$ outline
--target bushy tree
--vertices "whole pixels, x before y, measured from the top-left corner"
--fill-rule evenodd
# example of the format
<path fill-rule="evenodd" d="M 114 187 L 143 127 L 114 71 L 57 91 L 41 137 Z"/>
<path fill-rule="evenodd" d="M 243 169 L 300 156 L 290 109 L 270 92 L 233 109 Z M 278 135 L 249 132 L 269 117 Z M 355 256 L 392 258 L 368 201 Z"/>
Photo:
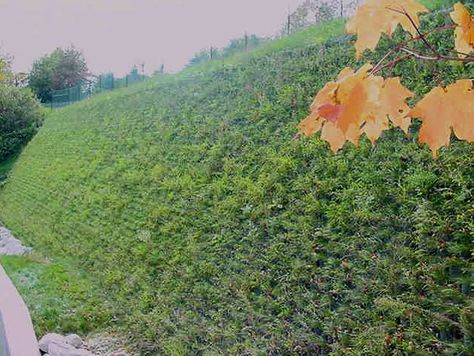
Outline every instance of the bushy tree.
<path fill-rule="evenodd" d="M 50 54 L 43 57 L 35 62 L 29 77 L 29 86 L 42 102 L 47 102 L 51 101 L 51 91 L 69 88 L 81 84 L 86 81 L 89 75 L 88 67 L 82 52 L 74 47 L 70 47 L 65 49 L 59 47 Z"/>
<path fill-rule="evenodd" d="M 188 66 L 196 65 L 197 64 L 208 61 L 211 59 L 210 56 L 210 50 L 208 49 L 202 49 L 202 50 L 195 54 L 191 60 Z"/>
<path fill-rule="evenodd" d="M 311 25 L 319 23 L 343 16 L 344 17 L 351 16 L 359 4 L 362 3 L 362 0 L 305 0 L 289 15 L 290 25 L 290 31 L 293 32 L 299 31 Z M 288 23 L 285 23 L 282 28 L 281 33 L 282 35 L 286 35 L 288 30 Z"/>
<path fill-rule="evenodd" d="M 43 112 L 37 100 L 29 89 L 21 89 L 10 85 L 0 84 L 0 162 L 17 151 L 31 139 L 35 135 L 43 120 Z"/>

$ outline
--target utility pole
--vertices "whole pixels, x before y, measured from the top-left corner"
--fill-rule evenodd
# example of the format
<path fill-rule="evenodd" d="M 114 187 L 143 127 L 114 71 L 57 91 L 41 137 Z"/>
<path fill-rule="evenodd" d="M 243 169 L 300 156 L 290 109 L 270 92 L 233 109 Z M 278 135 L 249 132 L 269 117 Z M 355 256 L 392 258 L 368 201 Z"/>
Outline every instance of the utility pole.
<path fill-rule="evenodd" d="M 248 48 L 248 35 L 246 31 L 245 36 L 245 49 L 247 52 Z"/>

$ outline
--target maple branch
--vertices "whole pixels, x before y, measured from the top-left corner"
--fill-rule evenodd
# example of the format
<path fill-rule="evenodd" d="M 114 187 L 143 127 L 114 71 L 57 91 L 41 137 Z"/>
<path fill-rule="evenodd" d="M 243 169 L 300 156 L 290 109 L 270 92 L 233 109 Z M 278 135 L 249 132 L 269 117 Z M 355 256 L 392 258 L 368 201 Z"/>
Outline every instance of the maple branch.
<path fill-rule="evenodd" d="M 400 50 L 405 52 L 409 54 L 418 59 L 424 60 L 431 61 L 439 60 L 439 57 L 432 57 L 426 56 L 422 54 L 415 52 L 412 50 L 405 47 L 401 47 Z"/>
<path fill-rule="evenodd" d="M 374 74 L 387 67 L 385 65 L 381 68 L 379 68 L 386 59 L 392 54 L 398 51 L 403 47 L 410 43 L 419 41 L 423 38 L 427 39 L 425 38 L 433 33 L 448 30 L 453 29 L 457 26 L 451 25 L 437 27 L 416 37 L 410 39 L 402 42 L 398 44 L 385 54 L 383 58 L 375 65 L 370 74 Z M 455 51 L 452 51 L 458 54 L 463 54 L 469 57 L 469 55 Z M 395 11 L 397 10 L 392 10 Z"/>
<path fill-rule="evenodd" d="M 402 7 L 403 11 L 402 11 L 388 7 L 389 10 L 405 15 L 409 20 L 412 25 L 415 29 L 419 36 L 419 37 L 423 42 L 432 52 L 438 56 L 440 56 L 439 52 L 426 40 L 425 36 L 421 32 L 416 23 L 407 11 L 403 8 Z"/>
<path fill-rule="evenodd" d="M 393 67 L 400 62 L 409 58 L 413 57 L 413 55 L 411 54 L 407 54 L 405 55 L 397 58 L 389 62 L 377 69 L 372 71 L 370 74 L 374 75 L 386 68 Z"/>
<path fill-rule="evenodd" d="M 466 63 L 470 63 L 474 62 L 474 58 L 472 57 L 463 58 L 459 57 L 454 57 L 446 56 L 439 54 L 438 56 L 434 57 L 427 56 L 416 52 L 410 49 L 405 47 L 401 47 L 400 50 L 410 54 L 414 56 L 414 57 L 422 60 L 435 61 L 457 61 Z"/>
<path fill-rule="evenodd" d="M 400 46 L 398 44 L 397 46 L 393 48 L 385 54 L 381 60 L 376 64 L 370 73 L 371 74 L 375 74 L 381 70 L 382 68 L 379 69 L 379 68 L 386 59 L 393 53 L 400 50 Z"/>
<path fill-rule="evenodd" d="M 450 49 L 449 51 L 456 54 L 461 55 L 463 55 L 469 58 L 469 57 L 474 59 L 474 56 L 471 54 L 470 54 L 463 52 L 458 51 L 454 49 Z"/>

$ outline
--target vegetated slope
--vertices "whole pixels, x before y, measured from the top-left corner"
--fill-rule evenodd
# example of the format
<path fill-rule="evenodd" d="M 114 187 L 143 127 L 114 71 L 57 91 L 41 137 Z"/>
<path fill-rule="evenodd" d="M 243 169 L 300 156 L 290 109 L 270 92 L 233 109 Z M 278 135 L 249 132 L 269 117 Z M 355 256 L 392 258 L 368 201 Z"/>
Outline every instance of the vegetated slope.
<path fill-rule="evenodd" d="M 427 147 L 418 147 L 416 126 L 409 139 L 396 129 L 387 133 L 374 148 L 364 139 L 359 148 L 347 147 L 336 156 L 318 138 L 297 140 L 295 126 L 304 116 L 315 92 L 347 65 L 355 66 L 352 39 L 343 36 L 323 44 L 254 58 L 241 64 L 201 72 L 194 70 L 176 76 L 164 77 L 54 112 L 18 161 L 7 184 L 0 191 L 0 219 L 27 243 L 64 266 L 73 266 L 91 289 L 77 291 L 85 304 L 84 293 L 90 293 L 89 326 L 117 325 L 127 331 L 146 353 L 155 354 L 385 354 L 469 354 L 473 345 L 472 255 L 474 154 L 472 144 L 457 141 L 434 161 Z M 411 60 L 393 72 L 404 75 L 404 84 L 421 96 L 436 82 L 429 67 Z M 458 77 L 473 78 L 473 71 L 467 67 L 437 64 L 447 84 Z M 425 17 L 425 27 L 444 23 L 445 13 Z M 372 61 L 389 47 L 387 40 L 372 57 Z M 439 36 L 436 41 L 449 43 L 449 37 Z"/>

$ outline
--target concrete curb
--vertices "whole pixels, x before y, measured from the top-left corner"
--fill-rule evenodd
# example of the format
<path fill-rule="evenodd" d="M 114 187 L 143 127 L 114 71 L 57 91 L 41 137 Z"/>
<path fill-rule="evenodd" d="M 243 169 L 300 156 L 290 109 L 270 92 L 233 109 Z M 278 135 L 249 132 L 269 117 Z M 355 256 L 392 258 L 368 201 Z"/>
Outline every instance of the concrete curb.
<path fill-rule="evenodd" d="M 38 356 L 40 355 L 37 341 L 29 312 L 23 300 L 14 286 L 6 274 L 2 266 L 0 264 L 0 356 Z"/>

